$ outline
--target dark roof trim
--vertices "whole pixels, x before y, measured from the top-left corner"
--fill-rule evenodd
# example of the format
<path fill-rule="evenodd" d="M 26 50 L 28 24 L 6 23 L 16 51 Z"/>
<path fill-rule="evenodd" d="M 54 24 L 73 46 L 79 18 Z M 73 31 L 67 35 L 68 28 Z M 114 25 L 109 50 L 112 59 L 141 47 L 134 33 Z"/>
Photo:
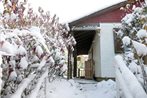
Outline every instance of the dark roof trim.
<path fill-rule="evenodd" d="M 126 5 L 127 3 L 127 1 L 123 1 L 123 2 L 118 3 L 109 7 L 103 9 L 95 12 L 89 15 L 83 17 L 77 20 L 70 22 L 69 25 L 70 27 L 73 26 L 82 21 L 95 16 L 98 16 L 106 12 L 119 8 Z"/>
<path fill-rule="evenodd" d="M 89 23 L 87 24 L 86 24 L 82 25 L 84 24 L 80 25 L 82 24 L 76 26 L 72 26 L 71 30 L 74 31 L 78 31 L 91 30 L 96 30 L 100 29 L 100 24 L 98 23 Z"/>

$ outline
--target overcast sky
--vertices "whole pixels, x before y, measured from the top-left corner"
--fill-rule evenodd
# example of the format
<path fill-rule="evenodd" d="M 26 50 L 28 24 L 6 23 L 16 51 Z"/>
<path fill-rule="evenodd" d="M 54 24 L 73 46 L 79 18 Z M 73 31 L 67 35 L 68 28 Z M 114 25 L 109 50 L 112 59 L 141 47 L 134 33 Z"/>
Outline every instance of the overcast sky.
<path fill-rule="evenodd" d="M 56 14 L 60 18 L 60 22 L 69 22 L 77 19 L 94 12 L 111 5 L 115 4 L 119 2 L 123 1 L 125 0 L 28 0 L 35 9 L 39 6 L 42 6 L 45 10 L 49 10 L 51 13 L 51 15 Z"/>
<path fill-rule="evenodd" d="M 56 15 L 60 18 L 60 22 L 70 22 L 74 20 L 78 19 L 86 15 L 88 15 L 94 12 L 104 8 L 112 5 L 122 1 L 126 1 L 124 0 L 29 0 L 27 1 L 32 4 L 30 5 L 35 8 L 33 9 L 37 9 L 39 5 L 40 6 L 44 8 L 43 9 L 50 11 L 51 15 L 58 14 Z M 0 2 L 1 3 L 0 5 L 1 6 L 2 6 L 2 3 Z M 1 8 L 0 6 L 0 9 L 1 9 Z"/>

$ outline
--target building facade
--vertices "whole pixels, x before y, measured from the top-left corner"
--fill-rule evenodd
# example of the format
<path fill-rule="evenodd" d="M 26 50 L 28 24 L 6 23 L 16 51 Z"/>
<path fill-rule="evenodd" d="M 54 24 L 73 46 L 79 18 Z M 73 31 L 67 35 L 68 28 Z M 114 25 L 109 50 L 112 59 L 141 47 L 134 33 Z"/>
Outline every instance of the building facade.
<path fill-rule="evenodd" d="M 121 7 L 125 7 L 128 2 L 126 1 L 124 1 L 106 8 L 98 11 L 87 16 L 83 17 L 79 19 L 69 23 L 70 29 L 71 27 L 71 32 L 74 36 L 77 42 L 77 44 L 75 47 L 74 58 L 75 58 L 79 55 L 85 54 L 89 55 L 89 60 L 94 61 L 92 62 L 93 68 L 93 77 L 98 80 L 101 79 L 109 78 L 113 78 L 115 77 L 115 73 L 113 61 L 118 49 L 117 50 L 119 44 L 121 43 L 115 43 L 118 42 L 115 37 L 113 30 L 119 26 L 120 26 L 121 22 L 121 19 L 125 16 L 127 12 L 120 10 Z M 76 70 L 77 66 L 74 62 L 73 69 Z M 73 61 L 77 63 L 76 59 Z M 76 73 L 75 71 L 75 75 L 76 77 Z"/>

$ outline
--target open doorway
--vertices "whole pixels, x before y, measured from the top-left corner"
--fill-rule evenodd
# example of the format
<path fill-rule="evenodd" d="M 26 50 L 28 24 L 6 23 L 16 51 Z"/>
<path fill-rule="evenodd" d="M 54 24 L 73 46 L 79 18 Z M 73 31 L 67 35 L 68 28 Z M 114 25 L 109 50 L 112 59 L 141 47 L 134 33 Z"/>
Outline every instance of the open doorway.
<path fill-rule="evenodd" d="M 88 58 L 90 48 L 91 48 L 93 41 L 97 32 L 99 32 L 100 28 L 99 30 L 99 23 L 87 23 L 89 24 L 85 23 L 87 24 L 79 24 L 75 25 L 70 24 L 71 31 L 70 31 L 71 33 L 74 37 L 77 43 L 75 47 L 74 46 L 73 57 L 73 66 L 72 66 L 73 68 L 68 67 L 69 72 L 72 72 L 73 73 L 73 77 L 85 78 L 88 79 L 93 79 L 93 74 L 90 75 L 90 77 L 91 78 L 87 77 L 89 72 L 91 73 L 91 72 L 95 73 L 92 71 L 90 72 L 91 69 L 93 69 L 93 63 L 91 63 L 92 59 L 90 62 L 89 56 Z M 72 76 L 72 74 L 69 74 L 69 76 Z M 85 58 L 84 60 L 81 58 Z"/>
<path fill-rule="evenodd" d="M 81 55 L 77 56 L 77 74 L 79 78 L 85 78 L 85 63 L 88 59 L 88 55 Z"/>
<path fill-rule="evenodd" d="M 77 74 L 78 78 L 92 79 L 93 79 L 93 72 L 94 74 L 93 70 L 93 66 L 92 62 L 89 58 L 88 55 L 80 55 L 78 56 L 77 57 Z"/>

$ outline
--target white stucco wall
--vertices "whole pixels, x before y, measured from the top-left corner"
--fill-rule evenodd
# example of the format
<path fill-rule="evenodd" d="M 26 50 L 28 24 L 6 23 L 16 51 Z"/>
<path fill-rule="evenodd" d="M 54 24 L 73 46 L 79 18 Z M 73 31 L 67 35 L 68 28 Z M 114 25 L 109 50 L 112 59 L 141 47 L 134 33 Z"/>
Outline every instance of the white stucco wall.
<path fill-rule="evenodd" d="M 97 32 L 93 41 L 91 48 L 93 48 L 93 59 L 95 63 L 94 65 L 95 67 L 95 77 L 101 77 L 105 78 L 106 77 L 111 78 L 115 77 L 115 72 L 113 64 L 114 60 L 115 53 L 114 52 L 114 43 L 113 28 L 119 27 L 120 23 L 100 23 L 100 32 Z M 89 52 L 90 60 L 91 58 L 91 49 Z"/>
<path fill-rule="evenodd" d="M 99 32 L 97 32 L 93 41 L 92 48 L 93 46 L 93 55 L 94 65 L 95 73 L 95 77 L 101 77 L 101 64 L 100 51 L 100 37 L 98 33 Z"/>
<path fill-rule="evenodd" d="M 100 33 L 100 47 L 101 53 L 100 51 L 101 55 L 101 65 L 100 63 L 101 67 L 101 77 L 115 77 L 115 72 L 113 64 L 115 54 L 114 51 L 114 43 L 113 28 L 114 28 L 118 25 L 120 24 L 118 23 L 100 23 L 100 30 L 101 28 Z"/>

